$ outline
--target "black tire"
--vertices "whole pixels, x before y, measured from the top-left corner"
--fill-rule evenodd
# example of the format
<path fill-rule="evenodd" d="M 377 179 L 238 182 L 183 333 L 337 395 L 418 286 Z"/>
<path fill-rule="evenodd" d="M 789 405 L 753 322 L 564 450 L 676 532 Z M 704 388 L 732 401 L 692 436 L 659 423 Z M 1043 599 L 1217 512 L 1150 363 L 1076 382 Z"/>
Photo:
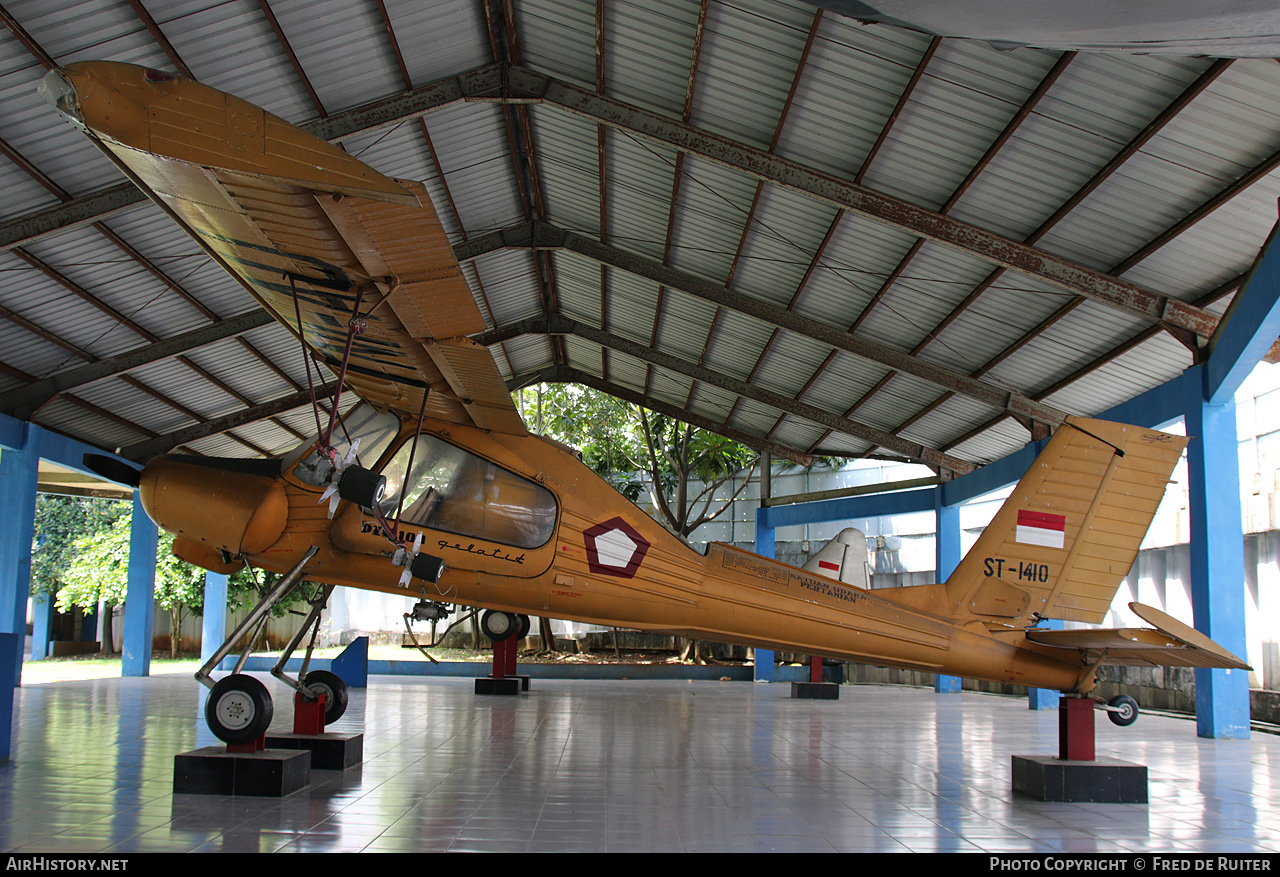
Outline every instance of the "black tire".
<path fill-rule="evenodd" d="M 302 681 L 303 685 L 314 693 L 323 693 L 326 698 L 326 705 L 324 718 L 326 726 L 335 722 L 346 712 L 348 704 L 348 691 L 347 686 L 340 677 L 330 671 L 322 670 L 315 670 L 308 673 Z"/>
<path fill-rule="evenodd" d="M 226 743 L 237 744 L 249 743 L 263 736 L 270 725 L 273 717 L 273 706 L 271 697 L 265 685 L 254 677 L 242 674 L 232 674 L 216 683 L 206 700 L 205 709 L 206 722 L 216 737 Z"/>
<path fill-rule="evenodd" d="M 1126 695 L 1119 695 L 1108 701 L 1108 706 L 1116 709 L 1108 710 L 1107 715 L 1110 721 L 1117 726 L 1126 727 L 1133 724 L 1137 720 L 1139 713 L 1139 706 L 1135 699 Z"/>
<path fill-rule="evenodd" d="M 531 620 L 529 616 L 522 614 L 518 616 L 519 622 L 518 634 L 517 635 L 519 639 L 523 639 L 529 634 L 531 627 Z"/>
<path fill-rule="evenodd" d="M 480 624 L 482 632 L 491 640 L 497 642 L 504 641 L 516 634 L 519 628 L 519 622 L 516 616 L 510 613 L 500 612 L 492 610 L 487 610 L 482 614 Z"/>

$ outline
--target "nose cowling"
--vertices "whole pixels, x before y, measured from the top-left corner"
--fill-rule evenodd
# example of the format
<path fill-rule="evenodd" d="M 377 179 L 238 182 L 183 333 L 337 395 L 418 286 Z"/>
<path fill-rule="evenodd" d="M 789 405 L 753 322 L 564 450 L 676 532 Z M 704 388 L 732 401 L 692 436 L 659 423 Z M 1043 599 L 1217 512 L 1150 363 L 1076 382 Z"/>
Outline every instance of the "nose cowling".
<path fill-rule="evenodd" d="M 168 455 L 151 461 L 142 472 L 139 489 L 144 509 L 158 525 L 180 537 L 234 555 L 252 555 L 263 551 L 281 536 L 288 521 L 288 504 L 284 487 L 275 476 L 279 470 L 279 461 L 253 461 Z"/>

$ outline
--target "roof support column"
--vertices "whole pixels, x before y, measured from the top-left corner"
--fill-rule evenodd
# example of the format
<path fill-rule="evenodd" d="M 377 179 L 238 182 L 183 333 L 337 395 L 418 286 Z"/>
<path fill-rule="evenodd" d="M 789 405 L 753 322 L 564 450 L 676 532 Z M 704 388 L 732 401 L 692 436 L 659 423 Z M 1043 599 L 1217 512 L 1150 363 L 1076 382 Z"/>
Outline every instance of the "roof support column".
<path fill-rule="evenodd" d="M 1261 251 L 1241 289 L 1236 295 L 1210 341 L 1204 398 L 1211 403 L 1224 404 L 1232 400 L 1236 391 L 1274 344 L 1276 335 L 1280 333 L 1280 247 L 1273 247 L 1280 225 L 1276 226 Z"/>
<path fill-rule="evenodd" d="M 4 509 L 3 524 L 0 528 L 0 633 L 14 633 L 14 673 L 11 679 L 0 679 L 0 687 L 20 685 L 22 660 L 25 647 L 26 615 L 30 586 L 31 558 L 38 476 L 39 450 L 38 431 L 24 425 L 21 438 L 13 437 L 0 453 L 0 508 Z"/>
<path fill-rule="evenodd" d="M 122 654 L 123 661 L 122 676 L 148 676 L 151 656 L 154 621 L 154 592 L 159 535 L 157 525 L 148 517 L 139 497 L 135 492 L 132 515 Z"/>
<path fill-rule="evenodd" d="M 764 557 L 774 559 L 776 551 L 776 531 L 769 519 L 769 507 L 765 504 L 771 497 L 771 455 L 766 452 L 762 456 L 761 503 L 756 512 L 754 549 L 756 553 Z M 755 648 L 754 653 L 754 682 L 775 682 L 775 654 L 773 650 Z"/>
<path fill-rule="evenodd" d="M 202 620 L 201 653 L 201 662 L 206 664 L 226 639 L 226 613 L 229 584 L 229 576 L 208 571 L 205 575 L 205 587 Z"/>
<path fill-rule="evenodd" d="M 943 500 L 943 486 L 939 485 L 935 490 L 935 504 L 936 534 L 935 540 L 936 576 L 939 583 L 944 583 L 959 564 L 962 556 L 961 543 L 960 510 L 958 505 L 944 505 Z M 961 677 L 941 675 L 935 675 L 934 686 L 936 693 L 961 693 Z"/>
<path fill-rule="evenodd" d="M 1237 655 L 1246 654 L 1243 544 L 1235 402 L 1209 403 L 1210 389 L 1206 366 L 1200 365 L 1188 369 L 1183 375 L 1186 433 L 1193 437 L 1188 447 L 1191 587 L 1194 627 Z M 1247 673 L 1241 671 L 1196 669 L 1196 705 L 1198 733 L 1200 737 L 1246 739 L 1250 736 L 1250 699 Z"/>

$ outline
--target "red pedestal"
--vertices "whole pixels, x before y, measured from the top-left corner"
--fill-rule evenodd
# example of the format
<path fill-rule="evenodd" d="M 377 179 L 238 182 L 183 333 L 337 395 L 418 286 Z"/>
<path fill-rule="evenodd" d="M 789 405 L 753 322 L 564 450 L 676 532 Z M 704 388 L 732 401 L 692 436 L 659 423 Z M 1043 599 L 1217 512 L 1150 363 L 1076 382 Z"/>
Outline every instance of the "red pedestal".
<path fill-rule="evenodd" d="M 1059 712 L 1059 759 L 1065 761 L 1095 761 L 1094 702 L 1090 698 L 1064 697 L 1060 699 Z"/>
<path fill-rule="evenodd" d="M 493 642 L 492 670 L 491 678 L 500 679 L 516 675 L 516 651 L 517 639 L 513 636 L 507 639 Z"/>
<path fill-rule="evenodd" d="M 818 683 L 822 682 L 822 658 L 815 656 L 811 656 L 810 661 L 810 665 L 809 682 Z"/>
<path fill-rule="evenodd" d="M 324 695 L 319 695 L 316 701 L 309 701 L 303 698 L 302 693 L 295 693 L 294 734 L 305 735 L 316 735 L 324 733 L 326 699 Z"/>
<path fill-rule="evenodd" d="M 229 753 L 244 754 L 251 754 L 265 750 L 265 734 L 255 740 L 247 743 L 235 744 L 230 743 L 226 744 L 226 751 Z"/>

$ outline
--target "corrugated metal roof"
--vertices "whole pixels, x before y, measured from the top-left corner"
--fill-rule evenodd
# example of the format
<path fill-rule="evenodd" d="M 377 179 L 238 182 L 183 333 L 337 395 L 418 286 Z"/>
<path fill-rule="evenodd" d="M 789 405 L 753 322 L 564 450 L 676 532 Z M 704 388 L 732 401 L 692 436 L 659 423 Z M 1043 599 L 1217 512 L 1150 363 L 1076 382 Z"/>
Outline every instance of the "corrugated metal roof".
<path fill-rule="evenodd" d="M 35 96 L 45 63 L 97 57 L 176 68 L 301 124 L 498 62 L 622 103 L 605 112 L 537 95 L 447 103 L 416 119 L 348 136 L 343 147 L 387 174 L 424 181 L 455 247 L 538 222 L 609 245 L 608 267 L 586 252 L 495 249 L 462 266 L 490 329 L 557 315 L 653 348 L 654 353 L 755 385 L 744 396 L 573 335 L 511 337 L 491 347 L 504 378 L 515 381 L 573 370 L 802 453 L 880 454 L 882 449 L 761 401 L 765 390 L 980 463 L 1020 448 L 1028 433 L 1002 409 L 975 397 L 970 378 L 1075 413 L 1092 414 L 1175 376 L 1192 361 L 1190 351 L 1151 323 L 1022 273 L 996 272 L 991 258 L 918 238 L 921 232 L 834 206 L 841 196 L 814 198 L 848 181 L 1053 254 L 1221 313 L 1275 220 L 1280 160 L 1280 66 L 1273 61 L 1062 53 L 1028 48 L 999 52 L 984 44 L 851 21 L 806 3 L 759 0 L 584 3 L 567 0 L 514 0 L 508 22 L 502 4 L 269 0 L 263 5 L 180 0 L 144 5 L 173 50 L 158 42 L 132 7 L 100 0 L 14 0 L 4 7 L 15 23 L 0 39 L 1 222 L 35 220 L 55 205 L 120 184 L 119 173 Z M 257 305 L 155 207 L 143 204 L 113 215 L 85 207 L 85 219 L 34 242 L 6 225 L 28 255 L 0 254 L 0 392 L 11 392 L 51 375 L 192 331 L 186 363 L 168 357 L 71 389 L 34 412 L 35 421 L 105 447 L 125 446 L 288 397 L 307 386 L 299 345 L 284 327 L 262 326 L 231 340 L 198 337 Z M 184 444 L 192 451 L 240 456 L 282 448 L 313 428 L 307 406 Z M 941 379 L 912 376 L 834 340 L 855 327 L 850 343 L 875 342 L 907 357 L 907 371 L 942 367 Z M 683 150 L 654 138 L 646 112 L 688 140 Z M 769 152 L 793 162 L 782 180 L 767 163 Z"/>

